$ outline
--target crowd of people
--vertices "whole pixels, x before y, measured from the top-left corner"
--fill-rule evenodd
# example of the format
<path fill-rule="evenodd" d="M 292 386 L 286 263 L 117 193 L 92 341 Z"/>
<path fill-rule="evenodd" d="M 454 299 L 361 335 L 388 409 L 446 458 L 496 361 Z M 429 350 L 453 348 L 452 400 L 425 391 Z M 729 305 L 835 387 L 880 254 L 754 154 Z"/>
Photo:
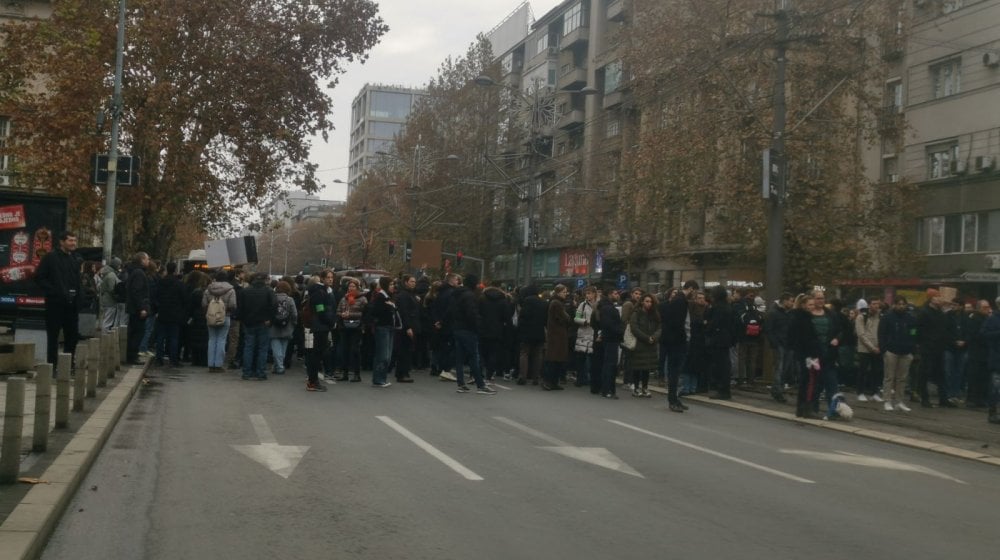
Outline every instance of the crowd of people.
<path fill-rule="evenodd" d="M 325 270 L 313 276 L 273 279 L 262 273 L 245 274 L 240 268 L 208 274 L 198 270 L 179 276 L 174 262 L 160 269 L 145 253 L 136 253 L 125 267 L 115 257 L 99 270 L 87 269 L 71 258 L 75 237 L 69 234 L 39 268 L 38 281 L 45 291 L 50 341 L 63 329 L 66 351 L 72 353 L 77 333 L 66 309 L 77 307 L 88 286 L 99 303 L 101 328 L 128 325 L 126 360 L 136 365 L 146 356 L 159 366 L 176 367 L 184 361 L 216 373 L 235 368 L 247 380 L 267 379 L 303 362 L 309 391 L 326 391 L 326 383 L 362 381 L 362 370 L 370 370 L 372 387 L 390 388 L 389 374 L 399 383 L 412 383 L 415 370 L 455 383 L 458 391 L 492 395 L 497 378 L 556 392 L 572 384 L 604 398 L 617 399 L 620 386 L 637 398 L 649 398 L 651 381 L 666 385 L 668 409 L 680 413 L 688 410 L 683 396 L 708 391 L 713 399 L 730 399 L 733 386 L 768 386 L 773 398 L 781 403 L 793 392 L 796 416 L 835 419 L 844 386 L 855 388 L 857 401 L 879 401 L 886 413 L 910 412 L 909 402 L 932 408 L 930 385 L 936 385 L 936 407 L 986 407 L 989 422 L 1000 423 L 996 409 L 1000 395 L 1000 316 L 989 302 L 945 301 L 937 289 L 928 289 L 925 303 L 915 309 L 899 294 L 885 309 L 882 300 L 828 301 L 821 290 L 795 296 L 786 292 L 769 305 L 750 288 L 731 293 L 719 284 L 704 292 L 695 280 L 661 293 L 591 286 L 573 292 L 560 283 L 544 294 L 534 284 L 507 291 L 498 282 L 483 286 L 475 275 L 448 274 L 440 281 L 406 275 L 383 277 L 366 287 L 360 279 Z M 48 345 L 53 363 L 57 344 Z"/>

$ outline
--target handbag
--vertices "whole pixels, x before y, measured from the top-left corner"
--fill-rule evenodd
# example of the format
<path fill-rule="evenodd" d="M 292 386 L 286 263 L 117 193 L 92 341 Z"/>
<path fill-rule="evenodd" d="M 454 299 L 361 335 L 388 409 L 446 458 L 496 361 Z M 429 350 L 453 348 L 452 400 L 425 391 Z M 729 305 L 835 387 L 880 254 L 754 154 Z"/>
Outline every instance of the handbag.
<path fill-rule="evenodd" d="M 634 350 L 636 346 L 637 341 L 631 329 L 631 325 L 630 324 L 626 326 L 623 336 L 623 340 L 621 346 L 628 350 Z"/>

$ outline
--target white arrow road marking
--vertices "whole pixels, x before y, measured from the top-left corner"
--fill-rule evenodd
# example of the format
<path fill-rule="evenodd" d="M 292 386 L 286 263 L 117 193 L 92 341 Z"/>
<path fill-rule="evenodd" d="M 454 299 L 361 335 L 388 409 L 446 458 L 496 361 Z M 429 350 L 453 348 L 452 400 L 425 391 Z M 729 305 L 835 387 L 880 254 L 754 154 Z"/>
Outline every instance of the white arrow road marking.
<path fill-rule="evenodd" d="M 677 439 L 640 428 L 626 423 L 611 419 L 605 419 L 609 422 L 634 431 L 641 433 L 701 452 L 726 460 L 733 462 L 764 472 L 801 483 L 814 484 L 814 481 L 807 479 L 755 463 L 725 454 Z"/>
<path fill-rule="evenodd" d="M 960 484 L 967 485 L 968 483 L 930 468 L 918 465 L 884 458 L 860 455 L 839 451 L 835 453 L 818 452 L 802 450 L 780 449 L 781 453 L 803 456 L 819 460 L 848 464 L 859 466 L 913 472 L 919 473 L 948 480 Z"/>
<path fill-rule="evenodd" d="M 538 447 L 564 456 L 640 478 L 645 477 L 605 448 L 593 447 L 577 447 L 549 435 L 507 418 L 498 416 L 493 419 L 522 431 L 551 444 L 551 446 Z"/>
<path fill-rule="evenodd" d="M 310 446 L 287 446 L 279 445 L 262 415 L 252 414 L 250 419 L 260 443 L 259 445 L 231 445 L 231 447 L 286 479 L 290 476 L 308 450 Z"/>
<path fill-rule="evenodd" d="M 385 416 L 377 416 L 378 419 L 397 432 L 409 440 L 417 446 L 468 480 L 475 481 L 483 481 L 482 477 L 464 466 L 449 456 L 396 422 L 389 417 Z"/>

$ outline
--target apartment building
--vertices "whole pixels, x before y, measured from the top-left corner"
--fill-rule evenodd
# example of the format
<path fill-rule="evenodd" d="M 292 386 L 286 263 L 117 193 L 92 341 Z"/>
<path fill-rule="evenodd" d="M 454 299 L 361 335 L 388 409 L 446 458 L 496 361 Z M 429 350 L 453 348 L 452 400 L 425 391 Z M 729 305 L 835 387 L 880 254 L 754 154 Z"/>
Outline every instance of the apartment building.
<path fill-rule="evenodd" d="M 884 153 L 882 175 L 887 182 L 903 177 L 919 185 L 921 215 L 914 226 L 917 251 L 926 257 L 925 282 L 959 284 L 967 294 L 995 295 L 1000 281 L 1000 173 L 997 169 L 1000 145 L 1000 0 L 913 0 L 913 26 L 907 35 L 905 54 L 899 65 L 899 74 L 886 84 L 886 106 L 902 111 L 909 129 L 904 131 L 901 154 Z"/>
<path fill-rule="evenodd" d="M 380 84 L 366 84 L 359 92 L 352 103 L 348 191 L 348 197 L 357 186 L 364 173 L 374 162 L 378 152 L 392 152 L 395 138 L 402 130 L 407 118 L 420 98 L 427 94 L 424 90 Z"/>
<path fill-rule="evenodd" d="M 521 115 L 532 123 L 526 145 L 504 147 L 509 152 L 520 150 L 527 153 L 525 160 L 507 160 L 512 171 L 527 176 L 527 191 L 519 200 L 497 194 L 496 205 L 507 218 L 495 220 L 493 277 L 514 281 L 530 276 L 533 281 L 551 282 L 558 280 L 580 283 L 618 272 L 604 261 L 608 246 L 608 230 L 596 234 L 578 210 L 582 196 L 611 189 L 620 160 L 625 116 L 622 111 L 627 94 L 622 76 L 620 41 L 628 20 L 628 0 L 567 0 L 528 24 L 524 38 L 499 53 L 494 43 L 494 53 L 501 64 L 502 85 L 520 90 L 523 103 L 530 105 L 530 115 Z M 521 25 L 521 18 L 511 17 L 512 25 Z"/>

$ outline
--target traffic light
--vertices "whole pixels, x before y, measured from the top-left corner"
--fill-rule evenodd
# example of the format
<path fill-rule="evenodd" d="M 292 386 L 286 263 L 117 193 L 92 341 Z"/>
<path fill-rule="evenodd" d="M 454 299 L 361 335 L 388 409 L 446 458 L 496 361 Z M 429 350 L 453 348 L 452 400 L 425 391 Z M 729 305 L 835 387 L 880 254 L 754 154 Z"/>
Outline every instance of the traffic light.
<path fill-rule="evenodd" d="M 459 249 L 456 253 L 456 261 L 455 265 L 460 267 L 462 266 L 463 258 L 463 252 Z"/>
<path fill-rule="evenodd" d="M 412 245 L 410 241 L 407 241 L 405 247 L 405 259 L 407 262 L 411 261 L 412 255 Z"/>
<path fill-rule="evenodd" d="M 395 241 L 391 239 L 388 243 L 388 254 L 390 255 L 394 255 L 395 251 Z"/>

